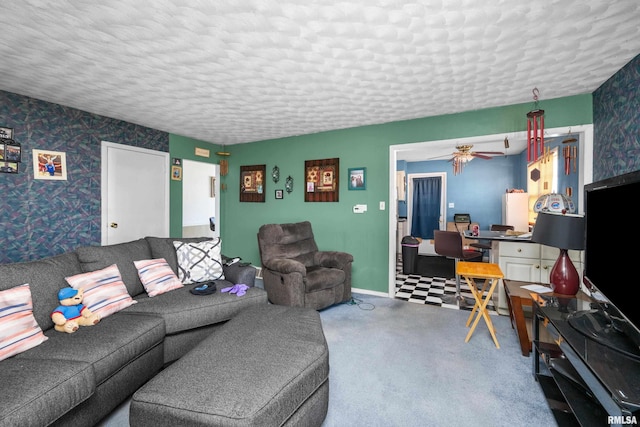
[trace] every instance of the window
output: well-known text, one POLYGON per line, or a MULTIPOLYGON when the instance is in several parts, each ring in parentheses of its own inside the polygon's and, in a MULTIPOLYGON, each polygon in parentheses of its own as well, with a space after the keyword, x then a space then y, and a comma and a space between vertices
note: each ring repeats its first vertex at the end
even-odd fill
POLYGON ((557 169, 558 147, 552 149, 536 161, 531 163, 527 167, 527 191, 529 195, 529 224, 535 223, 536 213, 532 210, 537 199, 544 194, 557 193, 558 178, 557 169))

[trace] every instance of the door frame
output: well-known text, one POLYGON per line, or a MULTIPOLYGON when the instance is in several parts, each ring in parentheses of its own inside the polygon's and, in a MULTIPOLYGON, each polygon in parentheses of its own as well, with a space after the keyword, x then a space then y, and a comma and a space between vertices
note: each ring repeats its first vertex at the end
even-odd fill
POLYGON ((183 159, 182 168, 183 166, 183 180, 182 203, 181 207, 182 219, 182 229, 184 229, 184 213, 185 205, 184 201, 185 197, 184 181, 188 174, 188 165, 191 163, 197 163, 209 166, 211 166, 213 170, 214 198, 214 211, 213 215, 215 218, 215 229, 212 233, 213 237, 220 237, 221 222, 220 209, 220 200, 221 196, 220 187, 220 165, 217 163, 212 163, 199 160, 183 159))
MULTIPOLYGON (((101 245, 107 244, 108 210, 108 164, 107 150, 110 148, 121 150, 133 151, 139 153, 165 157, 167 168, 168 170, 169 161, 170 157, 169 153, 165 152, 105 141, 101 141, 101 232, 101 245)), ((165 207, 165 222, 164 227, 166 236, 169 236, 170 224, 170 192, 169 177, 165 182, 164 195, 165 207)))
MULTIPOLYGON (((504 139, 505 135, 511 140, 526 139, 526 131, 519 132, 508 132, 497 134, 459 138, 450 138, 445 140, 427 141, 412 143, 389 145, 389 167, 388 252, 388 297, 395 298, 396 264, 397 206, 397 166, 398 152, 409 150, 424 149, 427 153, 430 147, 446 144, 453 147, 457 144, 480 144, 487 142, 504 139)), ((577 133, 581 134, 578 146, 579 168, 580 172, 578 190, 583 195, 584 185, 592 182, 593 170, 593 154, 594 124, 586 124, 546 129, 544 134, 550 136, 570 133, 577 133)), ((580 196, 578 206, 578 212, 583 212, 583 197, 580 196)))

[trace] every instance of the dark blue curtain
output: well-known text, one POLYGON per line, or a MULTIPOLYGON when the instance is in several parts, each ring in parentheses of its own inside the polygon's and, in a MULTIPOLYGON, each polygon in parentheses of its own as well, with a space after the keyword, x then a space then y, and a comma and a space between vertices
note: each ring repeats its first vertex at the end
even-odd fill
POLYGON ((427 178, 413 178, 413 205, 411 231, 412 237, 420 237, 424 239, 434 239, 434 230, 439 229, 440 206, 441 194, 441 178, 437 177, 431 177, 427 178))

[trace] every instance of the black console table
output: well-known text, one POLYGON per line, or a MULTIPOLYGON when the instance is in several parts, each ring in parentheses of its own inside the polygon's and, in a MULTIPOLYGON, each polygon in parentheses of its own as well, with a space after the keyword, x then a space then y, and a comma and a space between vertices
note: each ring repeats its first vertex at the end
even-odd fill
POLYGON ((640 422, 640 361, 601 344, 589 338, 570 324, 570 319, 580 312, 592 311, 591 302, 571 297, 565 298, 540 294, 534 294, 533 299, 533 374, 540 385, 559 425, 605 426, 610 425, 634 425, 640 422), (543 327, 552 338, 552 343, 541 342, 540 333, 543 327))

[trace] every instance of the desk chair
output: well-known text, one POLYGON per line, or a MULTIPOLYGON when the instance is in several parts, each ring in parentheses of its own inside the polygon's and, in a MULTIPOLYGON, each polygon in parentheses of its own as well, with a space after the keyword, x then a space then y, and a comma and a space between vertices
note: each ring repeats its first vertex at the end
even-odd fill
MULTIPOLYGON (((476 243, 471 243, 469 246, 479 250, 484 254, 485 251, 489 251, 491 248, 491 241, 482 240, 476 243)), ((514 226, 497 224, 492 224, 490 227, 490 231, 501 231, 514 230, 514 226)))
MULTIPOLYGON (((462 234, 456 231, 450 231, 434 230, 434 246, 435 252, 439 255, 455 259, 456 276, 456 293, 455 300, 446 302, 450 304, 454 304, 462 299, 460 293, 460 276, 457 272, 457 265, 460 260, 465 261, 476 261, 482 258, 482 252, 473 250, 465 250, 463 245, 462 234)), ((442 302, 445 302, 444 297, 442 302)))

